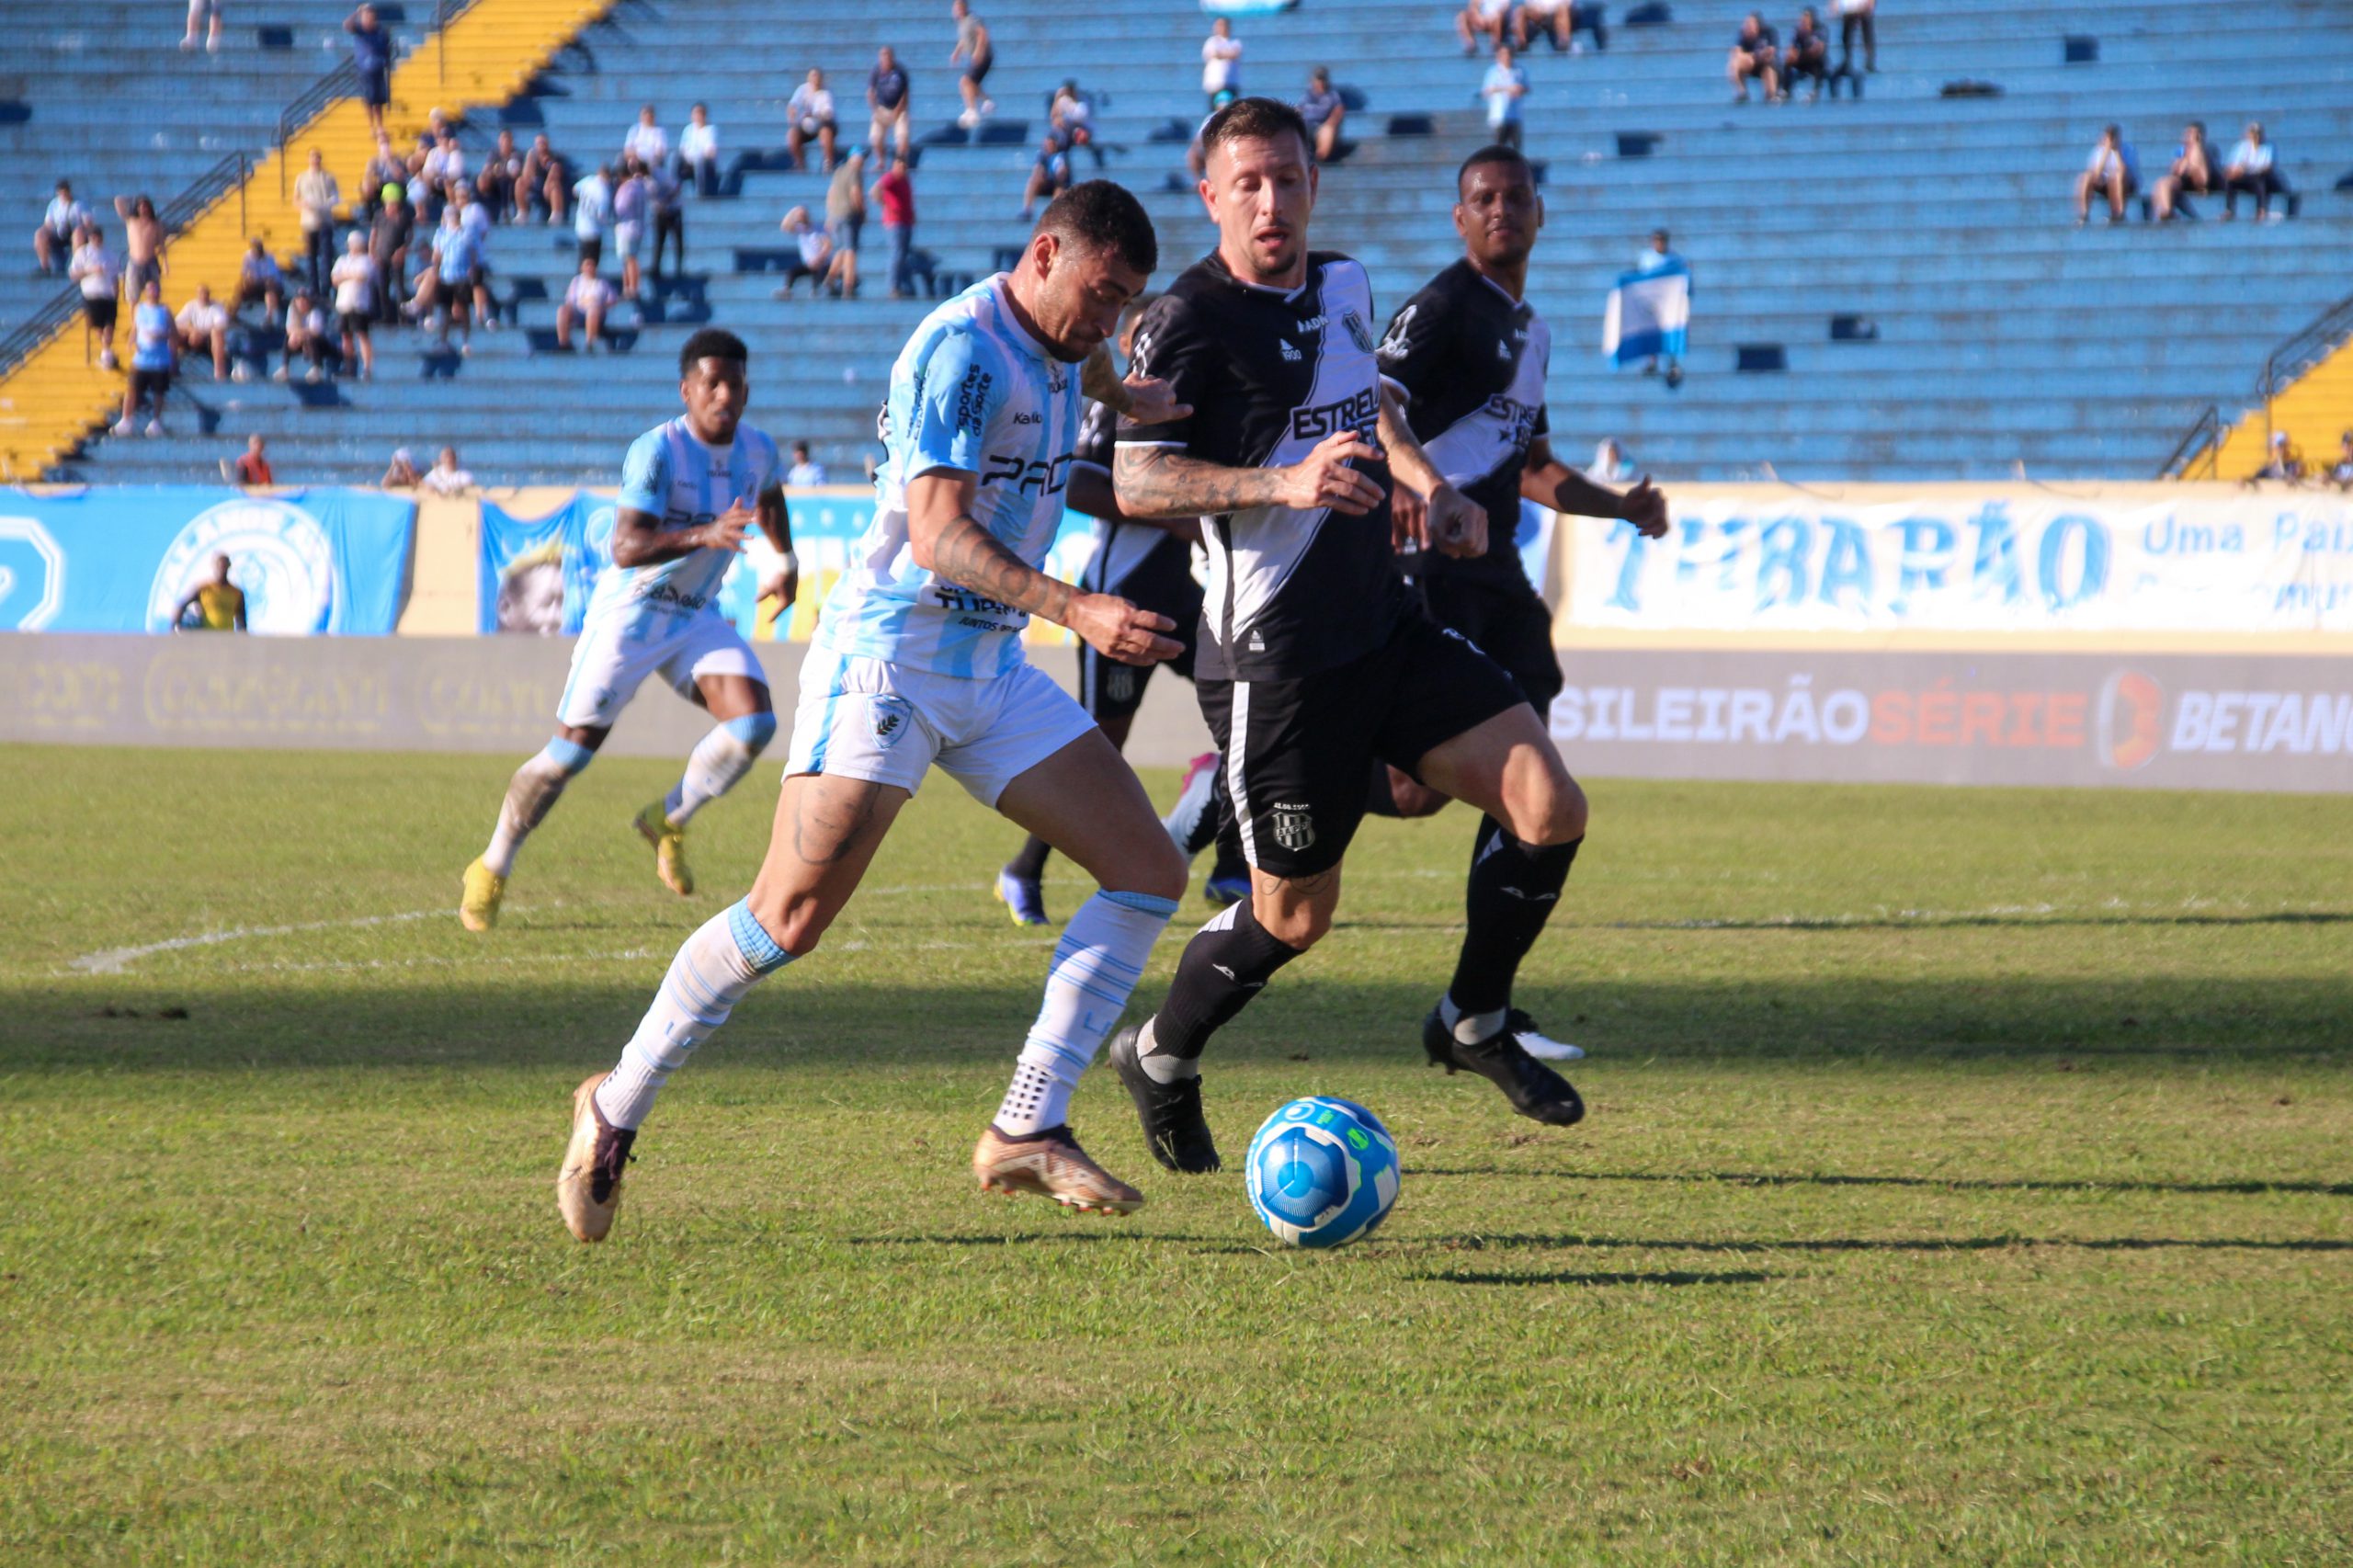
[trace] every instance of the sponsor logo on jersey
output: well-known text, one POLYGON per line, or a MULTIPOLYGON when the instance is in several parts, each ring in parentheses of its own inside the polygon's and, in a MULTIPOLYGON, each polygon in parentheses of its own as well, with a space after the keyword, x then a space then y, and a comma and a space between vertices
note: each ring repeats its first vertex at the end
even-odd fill
POLYGON ((1065 453, 1050 460, 1028 458, 1013 454, 988 454, 980 479, 981 485, 1008 485, 1021 494, 1049 496, 1062 493, 1066 485, 1074 453, 1065 453))
POLYGON ((959 392, 956 418, 960 427, 979 434, 984 428, 987 397, 995 378, 975 365, 969 369, 959 392))
POLYGON ((1538 410, 1536 406, 1520 402, 1502 392, 1489 396, 1483 410, 1496 421, 1498 442, 1516 449, 1523 449, 1532 440, 1538 410))
POLYGON ((1030 425, 1041 425, 1044 421, 1044 416, 1040 413, 1027 411, 1016 411, 1012 416, 1012 422, 1017 425, 1026 426, 1030 425))
POLYGON ((1281 357, 1286 362, 1301 362, 1303 358, 1302 353, 1287 339, 1279 339, 1281 357))
POLYGON ((1513 358, 1513 355, 1507 343, 1499 339, 1495 346, 1496 358, 1506 363, 1510 363, 1513 358))
POLYGON ((1380 402, 1377 390, 1370 386, 1349 397, 1328 403, 1294 409, 1290 424, 1294 438, 1319 440, 1341 429, 1370 430, 1378 424, 1380 402))

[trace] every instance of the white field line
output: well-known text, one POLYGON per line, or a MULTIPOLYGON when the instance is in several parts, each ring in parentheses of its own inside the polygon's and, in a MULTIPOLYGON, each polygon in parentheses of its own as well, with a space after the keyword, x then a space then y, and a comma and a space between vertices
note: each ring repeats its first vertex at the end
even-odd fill
POLYGON ((428 918, 449 912, 429 910, 271 926, 239 927, 182 936, 143 945, 107 949, 76 957, 67 966, 70 971, 89 974, 111 974, 124 972, 133 961, 159 953, 210 946, 248 939, 339 929, 362 928, 428 918))

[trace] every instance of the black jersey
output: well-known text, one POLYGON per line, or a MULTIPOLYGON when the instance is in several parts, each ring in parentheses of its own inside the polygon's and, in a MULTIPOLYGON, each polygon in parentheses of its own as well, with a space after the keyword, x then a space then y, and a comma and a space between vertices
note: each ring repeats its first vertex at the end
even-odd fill
MULTIPOLYGON (((1164 584, 1190 578, 1189 545, 1180 537, 1155 524, 1099 518, 1095 519, 1096 548, 1080 585, 1091 592, 1107 592, 1134 597, 1125 585, 1134 574, 1151 562, 1153 581, 1164 584)), ((1089 467, 1110 475, 1118 415, 1106 404, 1090 400, 1084 415, 1073 458, 1074 467, 1089 467)), ((1195 626, 1183 623, 1175 634, 1188 644, 1195 640, 1195 626)), ((1167 613, 1158 602, 1142 607, 1167 613)), ((1189 608, 1185 613, 1188 622, 1196 619, 1189 608)))
POLYGON ((1525 301, 1516 301, 1464 259, 1441 271, 1398 312, 1379 348, 1380 368, 1406 401, 1408 424, 1444 478, 1487 512, 1488 541, 1485 554, 1464 561, 1428 551, 1415 569, 1418 575, 1457 573, 1526 581, 1514 539, 1518 526, 1521 479, 1532 439, 1550 430, 1543 401, 1550 345, 1548 327, 1525 301))
MULTIPOLYGON (((1120 429, 1119 445, 1163 447, 1228 467, 1275 467, 1296 462, 1334 432, 1352 427, 1376 446, 1381 397, 1370 281, 1361 265, 1341 255, 1311 253, 1303 285, 1288 291, 1238 281, 1214 254, 1187 269, 1146 312, 1136 335, 1134 369, 1164 380, 1194 412, 1183 421, 1120 429)), ((1385 497, 1365 517, 1269 506, 1202 519, 1209 574, 1197 667, 1202 675, 1247 681, 1302 677, 1361 656, 1388 639, 1410 603, 1393 571, 1385 464, 1368 471, 1385 497)))

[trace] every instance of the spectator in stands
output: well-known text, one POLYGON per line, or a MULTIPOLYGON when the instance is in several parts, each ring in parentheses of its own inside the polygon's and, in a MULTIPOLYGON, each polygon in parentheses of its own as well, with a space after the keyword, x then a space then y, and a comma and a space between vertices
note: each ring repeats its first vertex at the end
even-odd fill
POLYGON ((642 107, 637 122, 625 134, 620 149, 625 161, 632 156, 642 165, 649 168, 667 159, 669 153, 668 140, 665 131, 658 124, 655 106, 648 104, 642 107))
POLYGON ((516 142, 510 130, 501 129, 493 151, 488 154, 473 182, 475 193, 492 222, 508 223, 519 221, 518 185, 526 157, 516 142))
POLYGON ((1346 103, 1332 85, 1327 67, 1318 66, 1312 72, 1307 93, 1295 106, 1308 127, 1313 142, 1313 155, 1318 163, 1329 162, 1337 149, 1339 130, 1347 116, 1346 103))
POLYGON ((1574 37, 1578 31, 1590 31, 1596 51, 1607 51, 1604 8, 1600 4, 1580 5, 1569 0, 1524 0, 1517 11, 1515 33, 1516 45, 1523 53, 1537 36, 1550 37, 1555 52, 1582 53, 1582 48, 1574 37))
POLYGON ((220 47, 223 26, 222 0, 189 0, 185 32, 180 46, 183 51, 192 51, 197 45, 199 28, 209 19, 209 28, 204 43, 207 53, 217 52, 220 47))
POLYGON ((414 462, 412 454, 407 448, 396 448, 391 457, 387 469, 379 483, 381 488, 415 488, 419 485, 421 477, 414 462))
POLYGON ((476 243, 473 233, 466 228, 456 207, 444 208, 441 222, 429 241, 433 263, 423 270, 410 314, 421 324, 429 316, 435 317, 438 343, 447 348, 450 325, 456 324, 461 333, 460 356, 470 355, 476 243))
POLYGON ((246 595, 230 581, 232 560, 225 552, 214 555, 212 577, 188 591, 176 605, 172 622, 175 633, 182 630, 240 632, 249 631, 246 595))
POLYGON ((99 346, 98 364, 101 369, 113 370, 119 365, 113 349, 121 272, 119 260, 105 246, 103 230, 94 222, 83 228, 83 239, 71 258, 67 271, 82 295, 87 330, 96 335, 99 346))
POLYGON ((2120 126, 2107 125, 2075 185, 2075 222, 2079 227, 2087 222, 2090 203, 2095 193, 2106 195, 2112 222, 2124 221, 2127 199, 2139 190, 2138 158, 2131 145, 2123 140, 2120 126))
POLYGON ((1755 77, 1762 86, 1764 100, 1769 103, 1779 96, 1779 63, 1777 34, 1756 11, 1750 11, 1743 21, 1729 56, 1728 75, 1734 89, 1734 103, 1749 102, 1748 80, 1755 77))
POLYGON ((908 74, 898 65, 892 48, 884 45, 877 51, 877 63, 870 74, 867 95, 871 119, 868 141, 870 150, 879 153, 889 137, 900 157, 904 157, 909 146, 911 124, 911 93, 908 74))
POLYGON ((407 288, 408 266, 415 228, 414 210, 407 205, 398 186, 388 182, 382 191, 380 208, 369 233, 369 253, 377 268, 377 310, 380 320, 389 324, 397 319, 397 305, 407 288))
POLYGON ((821 292, 831 269, 832 239, 813 222, 806 206, 796 206, 790 210, 779 225, 796 248, 796 254, 787 264, 783 286, 774 292, 779 300, 791 299, 793 285, 802 278, 811 279, 813 298, 821 292))
POLYGON ((838 289, 843 298, 856 297, 858 285, 858 250, 867 212, 863 152, 854 149, 842 161, 830 180, 826 199, 826 228, 833 244, 833 262, 825 283, 838 289))
POLYGON ((353 215, 358 221, 371 224, 381 208, 383 188, 388 186, 405 187, 410 171, 405 161, 392 146, 388 133, 379 131, 375 137, 375 148, 364 168, 359 188, 361 206, 353 215))
POLYGON ((812 487, 825 484, 826 477, 824 468, 811 460, 811 449, 807 440, 795 440, 791 447, 792 462, 785 477, 785 484, 793 487, 812 487))
POLYGON ((604 236, 613 219, 613 193, 612 172, 608 165, 601 165, 573 187, 574 216, 578 256, 601 260, 604 236))
POLYGON ((2251 485, 2259 481, 2276 481, 2292 484, 2302 483, 2307 467, 2301 452, 2292 443, 2287 431, 2275 431, 2270 437, 2267 460, 2246 482, 2251 485))
POLYGON ((1233 36, 1231 19, 1222 15, 1213 19, 1211 35, 1204 40, 1200 51, 1203 62, 1202 89, 1211 111, 1241 96, 1240 62, 1245 49, 1241 41, 1233 36))
POLYGON ((951 0, 951 15, 957 25, 957 40, 949 59, 951 67, 963 64, 959 85, 964 107, 959 118, 959 124, 969 130, 977 127, 983 119, 995 111, 995 103, 983 97, 981 89, 994 62, 993 41, 987 26, 972 10, 968 0, 951 0))
POLYGON ((906 299, 914 292, 913 240, 915 207, 908 161, 903 151, 894 156, 887 171, 874 182, 869 193, 879 212, 890 248, 890 298, 906 299))
POLYGON ((191 298, 183 305, 175 319, 176 347, 183 352, 208 355, 215 381, 227 381, 229 374, 227 342, 229 312, 213 298, 208 284, 199 282, 191 298))
POLYGON ((518 177, 517 203, 519 215, 527 218, 533 210, 543 212, 548 224, 561 223, 566 212, 569 195, 572 187, 563 158, 553 151, 547 134, 536 134, 518 177))
POLYGON ((556 316, 557 346, 568 351, 572 347, 572 333, 575 321, 585 328, 584 352, 593 352, 601 343, 604 321, 618 299, 612 284, 598 276, 598 264, 595 258, 584 257, 579 262, 577 273, 569 282, 556 316))
POLYGON ((130 435, 142 405, 152 402, 153 413, 144 433, 152 437, 165 434, 162 416, 175 363, 175 324, 170 311, 162 303, 160 280, 150 277, 143 284, 133 308, 133 365, 126 386, 120 421, 113 427, 115 435, 130 435))
POLYGON ((361 86, 360 94, 371 129, 381 132, 384 128, 384 107, 389 103, 392 42, 389 32, 381 27, 372 4, 363 4, 345 21, 345 30, 351 35, 351 55, 361 86))
POLYGON ((1456 17, 1456 27, 1465 57, 1478 53, 1480 39, 1483 38, 1490 51, 1504 46, 1513 10, 1512 0, 1468 0, 1456 17))
POLYGON ((2192 121, 2185 128, 2184 138, 2168 170, 2153 187, 2153 216, 2158 222, 2169 222, 2180 211, 2188 211, 2180 206, 2181 198, 2188 194, 2211 195, 2222 189, 2222 175, 2214 161, 2202 122, 2192 121))
MULTIPOLYGON (((1644 275, 1677 265, 1686 265, 1678 255, 1672 251, 1669 233, 1664 229, 1652 231, 1648 244, 1640 251, 1634 260, 1632 270, 1644 275)), ((1665 383, 1671 391, 1679 387, 1684 377, 1677 358, 1667 355, 1664 368, 1665 383)), ((1662 370, 1661 358, 1654 357, 1645 365, 1642 373, 1645 376, 1658 374, 1662 370)))
POLYGON ((1841 21, 1841 54, 1840 74, 1855 83, 1855 91, 1859 94, 1859 75, 1863 73, 1876 74, 1875 0, 1831 0, 1833 13, 1841 21), (1854 62, 1854 47, 1859 32, 1864 43, 1866 62, 1859 74, 1854 62))
POLYGON ((168 272, 164 255, 165 233, 151 199, 143 194, 133 199, 115 198, 114 208, 124 222, 125 243, 123 272, 123 297, 136 301, 149 279, 160 280, 168 272))
POLYGON ((425 493, 445 497, 460 495, 476 489, 475 478, 467 471, 459 466, 458 454, 454 447, 445 445, 439 451, 434 467, 420 478, 419 488, 425 493))
POLYGON ((347 365, 357 358, 361 381, 372 381, 373 352, 371 333, 381 293, 381 274, 368 248, 368 236, 355 229, 348 236, 346 255, 335 263, 332 274, 342 359, 347 365))
POLYGON ((460 181, 454 195, 454 203, 460 215, 460 225, 471 240, 468 273, 468 282, 473 304, 473 319, 488 332, 497 332, 499 324, 490 288, 492 276, 491 255, 492 224, 489 213, 468 185, 460 181))
POLYGON ((1033 223, 1036 207, 1040 200, 1051 201, 1074 183, 1068 148, 1061 133, 1050 128, 1043 135, 1026 184, 1020 219, 1025 223, 1033 223))
POLYGON ((2328 475, 2329 480, 2342 490, 2353 491, 2353 428, 2341 432, 2339 454, 2328 475))
POLYGON ((1620 444, 1613 437, 1604 437, 1597 444, 1592 462, 1585 471, 1586 477, 1598 483, 1620 484, 1633 477, 1634 469, 1625 459, 1620 444))
POLYGON ((614 253, 620 266, 620 287, 623 299, 632 301, 639 298, 644 237, 651 216, 651 195, 642 163, 632 154, 626 159, 612 198, 614 253))
POLYGON ((682 130, 678 146, 678 155, 685 182, 699 197, 716 196, 719 187, 718 159, 719 148, 716 128, 710 121, 707 105, 698 102, 691 107, 689 125, 682 130))
POLYGON ((74 197, 69 181, 60 179, 32 240, 41 274, 48 275, 69 261, 77 243, 76 234, 89 221, 87 210, 74 197))
POLYGON ((1507 43, 1497 48, 1479 90, 1485 102, 1490 141, 1517 150, 1522 145, 1524 101, 1529 89, 1525 71, 1516 63, 1514 50, 1507 43))
POLYGON ((665 162, 648 170, 646 176, 652 223, 652 275, 658 279, 661 274, 665 245, 675 247, 674 273, 683 277, 686 256, 682 182, 673 164, 665 162))
POLYGON ((1829 63, 1829 47, 1826 36, 1821 31, 1815 11, 1810 6, 1801 10, 1789 44, 1781 55, 1780 89, 1785 99, 1792 95, 1799 80, 1811 80, 1808 103, 1816 101, 1832 77, 1829 63))
POLYGON ((464 153, 454 128, 445 124, 435 131, 433 146, 425 153, 420 168, 430 196, 432 213, 436 213, 454 197, 457 187, 466 178, 467 165, 464 153))
MULTIPOLYGON (((258 432, 248 435, 246 448, 233 463, 225 462, 222 465, 233 483, 250 488, 266 488, 274 484, 274 473, 267 459, 265 439, 258 432)), ((228 558, 216 556, 216 568, 228 558)))
POLYGON ((324 167, 322 152, 314 147, 308 153, 306 167, 292 185, 305 248, 305 274, 313 292, 324 293, 335 261, 335 210, 343 199, 335 177, 324 167))
POLYGON ((262 238, 256 236, 249 240, 247 252, 241 261, 238 290, 232 307, 233 315, 258 299, 263 302, 266 320, 275 320, 282 311, 285 295, 285 278, 278 261, 267 251, 262 238))
POLYGON ((820 172, 830 172, 835 165, 837 128, 836 102, 830 89, 825 86, 824 71, 812 67, 802 84, 795 89, 787 105, 786 152, 794 169, 805 168, 802 149, 813 139, 819 144, 820 172))
POLYGON ((335 336, 325 312, 308 290, 298 290, 285 317, 284 358, 274 378, 278 381, 290 381, 295 356, 300 353, 307 362, 304 381, 314 383, 332 373, 327 361, 335 349, 335 336))
POLYGON ((2277 172, 2274 149, 2267 141, 2261 124, 2250 121, 2241 141, 2233 150, 2227 163, 2223 183, 2225 221, 2234 218, 2237 195, 2244 190, 2255 198, 2255 217, 2258 222, 2268 218, 2270 199, 2277 194, 2293 200, 2284 178, 2277 172))

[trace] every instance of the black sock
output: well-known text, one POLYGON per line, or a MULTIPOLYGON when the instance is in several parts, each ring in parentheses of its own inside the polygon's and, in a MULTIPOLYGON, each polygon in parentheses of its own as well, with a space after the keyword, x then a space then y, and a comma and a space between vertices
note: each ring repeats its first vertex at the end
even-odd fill
POLYGON ((1449 994, 1463 1013, 1492 1013, 1508 1006, 1517 969, 1543 929, 1557 902, 1583 839, 1551 846, 1529 846, 1507 833, 1490 816, 1481 821, 1466 892, 1467 930, 1449 994))
POLYGON ((1402 816, 1395 801, 1388 763, 1377 758, 1372 762, 1368 785, 1366 809, 1369 815, 1395 818, 1402 816))
POLYGON ((1185 948, 1171 989, 1152 1021, 1153 1054, 1199 1058, 1211 1034, 1239 1014, 1276 971, 1302 951, 1277 939, 1256 922, 1250 899, 1244 898, 1196 933, 1185 948))
POLYGON ((1004 868, 1006 871, 1024 880, 1040 881, 1051 848, 1046 842, 1033 835, 1027 839, 1019 851, 1004 868))

